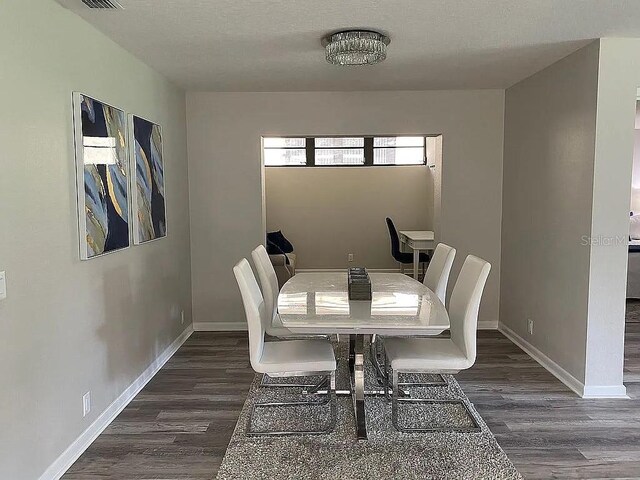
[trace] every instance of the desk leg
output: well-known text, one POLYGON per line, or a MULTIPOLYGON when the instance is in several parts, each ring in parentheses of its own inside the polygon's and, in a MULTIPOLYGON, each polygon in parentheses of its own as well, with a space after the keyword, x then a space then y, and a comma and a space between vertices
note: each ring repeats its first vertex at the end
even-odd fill
POLYGON ((414 275, 414 279, 418 280, 419 278, 418 269, 419 271, 419 255, 420 251, 419 250, 414 248, 413 251, 413 263, 414 275))
POLYGON ((349 350, 349 363, 351 374, 351 388, 356 424, 357 438, 360 440, 367 440, 365 407, 364 374, 364 335, 350 335, 349 350))

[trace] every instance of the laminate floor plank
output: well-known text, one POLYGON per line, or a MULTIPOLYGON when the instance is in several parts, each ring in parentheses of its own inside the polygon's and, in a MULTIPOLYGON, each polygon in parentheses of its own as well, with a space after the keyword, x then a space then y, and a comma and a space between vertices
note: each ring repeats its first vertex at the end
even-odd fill
MULTIPOLYGON (((473 368, 456 376, 458 381, 520 472, 528 479, 640 479, 640 322, 628 322, 626 328, 625 382, 630 400, 582 400, 498 331, 480 331, 478 338, 478 358, 473 368)), ((246 332, 199 332, 193 334, 174 356, 76 462, 64 476, 65 480, 119 479, 142 480, 213 479, 216 475, 254 375, 248 359, 248 344, 246 332)))

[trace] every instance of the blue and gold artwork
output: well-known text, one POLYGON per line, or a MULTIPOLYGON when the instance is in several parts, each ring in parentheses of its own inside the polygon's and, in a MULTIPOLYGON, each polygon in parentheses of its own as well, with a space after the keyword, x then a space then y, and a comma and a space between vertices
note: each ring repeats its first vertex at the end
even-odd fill
POLYGON ((130 246, 129 231, 129 190, 128 175, 126 117, 123 111, 81 94, 75 94, 76 159, 78 174, 78 199, 80 238, 80 254, 82 259, 87 259, 130 246))
POLYGON ((164 186, 164 168, 161 126, 136 116, 132 116, 133 140, 133 155, 135 159, 134 206, 134 239, 137 244, 160 238, 166 236, 165 191, 164 186))

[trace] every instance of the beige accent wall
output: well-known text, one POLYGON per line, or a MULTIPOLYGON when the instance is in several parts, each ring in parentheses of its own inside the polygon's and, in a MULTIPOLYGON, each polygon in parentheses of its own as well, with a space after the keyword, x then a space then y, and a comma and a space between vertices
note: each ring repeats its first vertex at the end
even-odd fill
POLYGON ((481 307, 480 320, 488 324, 497 324, 500 266, 504 90, 477 90, 477 91, 233 93, 196 92, 187 94, 187 106, 194 322, 206 328, 242 328, 246 324, 239 294, 232 273, 232 266, 243 257, 249 257, 254 246, 264 242, 263 179, 261 161, 261 136, 282 135, 442 134, 442 160, 434 175, 441 175, 441 191, 435 196, 440 205, 440 218, 433 218, 440 239, 456 247, 459 253, 452 273, 455 279, 466 255, 473 253, 487 259, 493 266, 481 307))
POLYGON ((415 230, 431 230, 433 226, 433 177, 429 166, 400 166, 396 167, 327 167, 305 168, 271 167, 265 169, 267 231, 281 230, 294 246, 297 257, 297 268, 310 269, 333 268, 345 268, 350 265, 360 265, 369 268, 398 269, 399 265, 390 254, 390 242, 385 217, 392 218, 398 229, 415 230), (349 252, 354 255, 352 264, 347 261, 349 252))
POLYGON ((0 162, 0 270, 6 270, 8 298, 0 301, 0 377, 2 385, 0 392, 0 479, 31 480, 38 478, 75 439, 175 340, 190 321, 190 281, 189 224, 184 93, 70 12, 50 0, 3 0, 0 4, 0 162), (72 91, 81 91, 163 125, 169 236, 165 239, 88 261, 79 261, 72 118, 72 91), (92 408, 87 418, 82 416, 82 395, 91 390, 92 408), (185 326, 180 323, 180 309, 185 310, 185 326))
POLYGON ((507 90, 506 95, 501 298, 500 321, 573 377, 584 396, 622 396, 625 391, 622 381, 625 283, 626 278, 628 219, 633 151, 635 97, 640 78, 640 40, 603 39, 593 43, 507 90), (527 318, 535 321, 533 336, 527 333, 527 318))

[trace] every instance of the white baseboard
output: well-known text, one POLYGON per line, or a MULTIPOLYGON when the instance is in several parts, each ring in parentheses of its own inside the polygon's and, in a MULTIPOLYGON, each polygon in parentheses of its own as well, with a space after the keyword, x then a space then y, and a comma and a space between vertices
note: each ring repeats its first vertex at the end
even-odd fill
POLYGON ((626 392, 626 388, 624 385, 612 386, 588 386, 588 385, 584 387, 584 392, 582 397, 586 399, 602 399, 606 398, 613 399, 630 399, 626 392))
POLYGON ((510 340, 519 347, 573 391, 577 394, 582 397, 584 389, 584 384, 538 349, 520 336, 511 329, 502 323, 499 323, 498 330, 502 333, 510 340))
POLYGON ((117 416, 155 375, 174 354, 193 332, 191 324, 158 356, 120 396, 109 405, 87 429, 55 460, 39 478, 39 480, 58 480, 117 416))
POLYGON ((198 332, 201 331, 247 331, 248 327, 246 322, 193 322, 193 329, 198 332))
POLYGON ((498 330, 519 347, 579 396, 586 399, 589 398, 629 398, 626 394, 626 388, 624 385, 616 386, 586 386, 580 381, 550 358, 530 343, 501 322, 498 326, 498 330))

